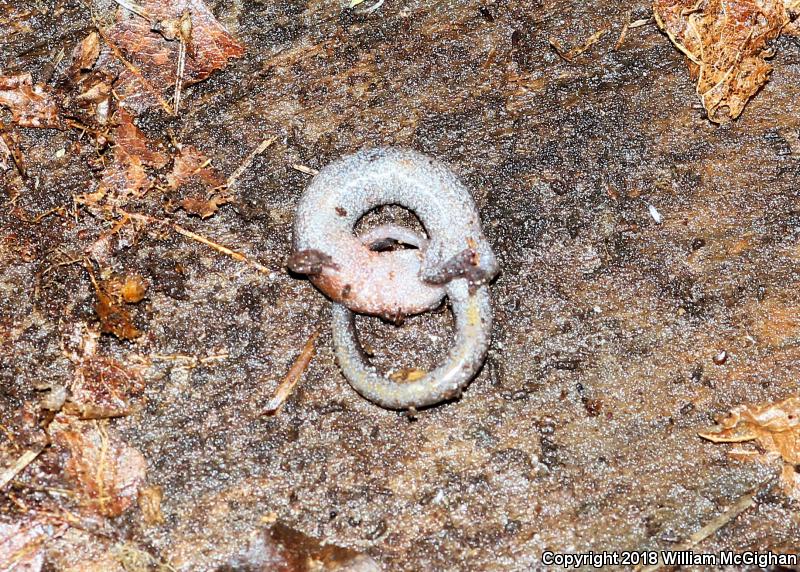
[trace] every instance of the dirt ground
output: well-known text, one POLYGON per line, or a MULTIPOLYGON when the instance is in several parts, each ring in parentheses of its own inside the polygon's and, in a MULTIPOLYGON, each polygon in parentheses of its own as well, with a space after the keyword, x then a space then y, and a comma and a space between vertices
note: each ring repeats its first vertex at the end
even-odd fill
MULTIPOLYGON (((800 40, 778 39, 772 79, 734 122, 719 126, 706 120, 682 56, 652 22, 629 30, 618 45, 624 23, 650 17, 649 3, 612 0, 499 2, 390 0, 370 14, 356 14, 334 1, 238 1, 207 4, 245 48, 244 56, 185 92, 181 113, 171 118, 156 108, 137 120, 147 136, 198 147, 226 177, 265 139, 278 137, 238 178, 231 202, 207 219, 163 211, 157 198, 139 207, 240 252, 269 269, 265 273, 180 234, 145 229, 110 251, 109 266, 147 277, 147 298, 131 309, 143 335, 130 342, 103 334, 98 351, 125 364, 144 364, 145 389, 134 412, 110 423, 147 461, 147 484, 161 487, 163 523, 145 526, 136 508, 110 521, 115 533, 180 570, 250 569, 234 562, 255 529, 275 519, 309 535, 368 554, 386 570, 538 570, 542 552, 672 549, 746 495, 754 494, 754 504, 696 546, 696 551, 799 549, 800 511, 778 485, 779 466, 729 458, 730 446, 705 441, 696 434, 737 404, 774 402, 797 394, 800 371, 800 184, 800 40), (295 163, 315 169, 364 146, 409 146, 447 161, 472 191, 503 271, 491 288, 495 314, 493 342, 486 365, 461 399, 408 416, 369 404, 350 388, 332 358, 328 301, 307 281, 286 271, 294 208, 309 177, 295 163), (316 355, 282 411, 271 418, 260 413, 313 331, 320 330, 316 355), (568 62, 550 46, 551 38, 566 49, 580 45, 600 29, 609 29, 596 44, 568 62), (163 356, 220 356, 189 369, 163 356)), ((95 175, 86 165, 92 150, 73 153, 77 130, 17 129, 29 176, 22 182, 13 169, 0 173, 6 206, 0 208, 0 415, 5 426, 23 405, 40 401, 43 389, 70 380, 75 368, 62 349, 64 337, 77 322, 96 323, 95 290, 83 264, 71 264, 110 226, 73 206, 73 196, 91 190, 95 175), (69 213, 30 222, 38 216, 63 205, 69 213)), ((25 28, 0 22, 0 71, 29 71, 41 82, 55 51, 71 48, 94 28, 86 4, 60 0, 26 1, 25 28)), ((361 317, 359 331, 381 367, 429 367, 444 355, 450 340, 450 314, 446 311, 409 318, 401 327, 361 317)), ((409 217, 389 207, 364 223, 409 217)))

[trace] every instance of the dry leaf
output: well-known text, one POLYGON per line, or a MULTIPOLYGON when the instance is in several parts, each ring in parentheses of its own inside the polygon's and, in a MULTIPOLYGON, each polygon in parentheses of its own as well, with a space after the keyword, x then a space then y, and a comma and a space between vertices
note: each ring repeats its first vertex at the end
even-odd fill
POLYGON ((718 123, 734 119, 740 115, 745 105, 767 80, 773 67, 765 61, 772 55, 767 46, 792 21, 791 0, 655 0, 653 7, 656 22, 680 51, 689 59, 690 74, 697 82, 697 92, 711 120, 718 123))
POLYGON ((187 213, 199 216, 204 219, 213 215, 221 205, 228 203, 230 199, 225 195, 217 192, 224 185, 225 180, 217 170, 211 167, 209 159, 199 150, 191 146, 183 146, 175 160, 172 172, 167 177, 168 183, 173 190, 181 190, 183 194, 190 194, 178 202, 180 208, 184 209, 187 213))
POLYGON ((92 32, 74 49, 72 57, 73 61, 68 74, 72 75, 83 70, 90 70, 97 60, 100 53, 100 47, 99 36, 97 32, 92 32))
POLYGON ((154 183, 144 167, 158 169, 166 165, 168 158, 166 154, 156 148, 154 144, 146 138, 143 132, 133 124, 133 119, 128 113, 121 109, 118 114, 119 123, 114 132, 114 155, 113 162, 104 169, 102 180, 104 189, 109 191, 110 195, 109 200, 116 206, 122 206, 130 199, 151 188, 154 183))
MULTIPOLYGON (((768 461, 778 455, 786 464, 783 473, 784 484, 788 494, 800 501, 800 482, 794 469, 800 462, 800 397, 792 397, 778 403, 758 406, 741 405, 732 409, 728 415, 718 421, 718 425, 698 434, 702 437, 717 443, 736 443, 756 440, 767 452, 767 456, 759 455, 758 460, 768 461)), ((734 454, 741 457, 742 451, 737 450, 734 454)))
POLYGON ((229 59, 241 57, 244 50, 242 45, 227 32, 201 0, 174 0, 170 2, 159 0, 146 0, 137 4, 148 17, 150 21, 120 8, 116 24, 104 33, 108 41, 134 68, 126 66, 120 74, 115 90, 121 98, 123 106, 138 113, 159 103, 166 93, 171 93, 176 83, 180 46, 174 35, 167 33, 172 22, 180 22, 185 12, 189 13, 191 33, 186 48, 186 56, 182 85, 186 86, 203 80, 215 71, 225 67, 229 59), (152 29, 161 29, 165 31, 163 35, 152 29))
POLYGON ((83 421, 59 412, 47 428, 51 439, 53 452, 61 461, 66 479, 77 496, 80 505, 86 512, 109 517, 119 516, 136 501, 138 491, 144 482, 146 474, 146 461, 140 452, 126 444, 115 430, 104 421, 83 421))
POLYGON ((57 83, 57 87, 65 94, 63 101, 63 107, 68 111, 70 118, 78 121, 84 126, 100 130, 108 123, 113 112, 114 102, 111 96, 112 92, 112 87, 116 74, 103 69, 91 71, 100 53, 100 38, 98 32, 92 32, 73 50, 72 61, 63 78, 57 83))
POLYGON ((100 356, 96 356, 77 363, 74 375, 70 385, 70 394, 68 402, 64 406, 64 412, 77 415, 84 419, 95 419, 120 416, 130 414, 132 400, 143 393, 145 386, 143 378, 138 370, 132 367, 127 367, 112 358, 100 356))
POLYGON ((40 84, 33 85, 31 74, 23 73, 12 76, 0 76, 0 105, 8 107, 11 111, 13 123, 25 127, 52 128, 62 128, 63 126, 58 115, 58 108, 54 99, 47 87, 40 84))
POLYGON ((45 524, 38 520, 27 518, 19 518, 9 522, 0 522, 0 570, 18 572, 37 572, 42 569, 44 562, 44 543, 50 537, 49 528, 45 524))
POLYGON ((122 149, 128 156, 137 157, 142 163, 155 168, 160 168, 166 165, 169 160, 168 155, 156 147, 154 143, 148 140, 140 129, 134 125, 132 116, 127 113, 123 110, 119 111, 119 123, 114 132, 114 140, 117 149, 122 149))
POLYGON ((175 160, 172 172, 167 177, 168 183, 172 189, 178 189, 190 182, 194 179, 203 184, 210 189, 218 187, 224 184, 224 179, 218 171, 210 166, 210 161, 206 155, 196 148, 188 145, 183 145, 175 160))
POLYGON ((215 214, 220 206, 229 202, 226 197, 218 196, 213 196, 209 199, 195 198, 189 198, 181 200, 180 207, 188 213, 198 216, 203 219, 205 219, 215 214))
POLYGON ((127 366, 110 357, 97 355, 100 333, 79 322, 74 327, 62 344, 64 354, 75 366, 73 377, 69 384, 70 393, 68 402, 64 406, 65 412, 90 419, 118 416, 130 413, 132 400, 142 394, 145 384, 139 368, 134 366, 127 366))

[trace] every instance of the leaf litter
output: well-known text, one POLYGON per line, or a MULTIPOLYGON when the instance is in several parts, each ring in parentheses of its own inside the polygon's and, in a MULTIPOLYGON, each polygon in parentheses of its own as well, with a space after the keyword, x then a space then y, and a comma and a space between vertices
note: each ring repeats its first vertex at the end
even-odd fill
POLYGON ((711 122, 722 123, 735 119, 742 113, 747 103, 768 80, 773 68, 767 61, 774 53, 769 44, 783 33, 798 33, 793 24, 800 12, 800 2, 795 0, 654 0, 653 10, 657 25, 665 32, 675 46, 687 57, 690 75, 696 82, 697 94, 711 122))
MULTIPOLYGON (((245 263, 261 272, 272 272, 248 257, 169 220, 133 211, 149 197, 163 200, 168 214, 178 208, 205 220, 233 198, 229 192, 245 169, 277 139, 265 139, 226 180, 201 150, 171 140, 172 147, 149 137, 137 125, 136 116, 154 108, 177 113, 183 88, 203 80, 243 54, 245 48, 224 29, 201 0, 149 1, 140 4, 120 1, 112 24, 105 25, 92 13, 98 28, 78 42, 62 73, 50 85, 35 83, 28 73, 0 77, 0 105, 9 108, 13 126, 70 129, 93 144, 96 152, 87 165, 95 174, 95 185, 74 197, 75 217, 80 209, 111 227, 66 264, 83 263, 94 289, 96 324, 77 323, 66 335, 61 349, 74 368, 71 379, 50 381, 40 403, 26 402, 7 432, 11 439, 0 444, 2 489, 0 497, 0 560, 24 570, 38 571, 49 565, 57 569, 90 571, 171 570, 170 566, 132 543, 113 540, 120 535, 110 520, 132 511, 149 527, 164 523, 161 487, 147 485, 146 460, 114 427, 111 418, 133 414, 144 391, 143 363, 126 363, 102 354, 98 340, 105 333, 125 341, 139 338, 142 332, 134 321, 133 307, 147 296, 149 284, 140 274, 112 269, 112 253, 134 242, 142 228, 153 227, 159 236, 170 230, 245 263)), ((378 566, 364 554, 321 543, 279 523, 256 547, 265 554, 280 555, 280 563, 292 570, 324 569, 351 562, 370 570, 378 566)), ((15 137, 1 126, 0 170, 16 165, 21 176, 24 172, 15 137)), ((313 354, 313 335, 300 362, 286 378, 298 377, 313 354)), ((197 366, 226 358, 227 352, 195 361, 197 366)), ((48 210, 67 216, 64 207, 48 210)), ((27 221, 38 224, 45 214, 27 221)))
POLYGON ((756 442, 764 452, 753 449, 738 448, 730 452, 730 456, 743 460, 753 460, 765 463, 770 463, 778 459, 783 461, 781 475, 783 488, 787 495, 800 502, 800 476, 795 468, 800 465, 800 397, 795 396, 773 404, 757 405, 741 405, 734 408, 714 426, 699 433, 701 437, 716 443, 735 443, 756 442))

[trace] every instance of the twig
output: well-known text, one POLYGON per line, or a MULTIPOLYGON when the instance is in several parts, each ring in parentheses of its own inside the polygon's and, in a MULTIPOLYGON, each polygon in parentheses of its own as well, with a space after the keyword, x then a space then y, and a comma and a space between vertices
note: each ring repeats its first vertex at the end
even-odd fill
POLYGON ((168 220, 141 214, 127 212, 120 209, 116 209, 120 214, 131 219, 151 223, 170 224, 174 231, 186 237, 206 245, 238 261, 246 263, 262 273, 268 274, 272 272, 270 269, 240 253, 215 242, 201 235, 184 228, 179 225, 168 220))
POLYGON ((273 136, 272 138, 263 140, 260 145, 249 154, 229 177, 226 182, 226 186, 230 188, 242 174, 252 163, 256 156, 261 154, 277 140, 278 136, 273 136))
POLYGON ((633 29, 641 27, 646 25, 650 23, 652 20, 651 18, 648 18, 644 19, 640 19, 628 24, 628 29, 633 29))
POLYGON ((280 411, 296 385, 303 373, 307 368, 315 353, 315 343, 319 335, 319 331, 315 330, 310 336, 289 371, 279 385, 273 397, 267 405, 262 414, 272 416, 277 415, 280 411))
MULTIPOLYGON (((358 8, 353 10, 354 13, 361 15, 365 15, 374 12, 380 8, 384 4, 385 0, 378 0, 375 4, 367 8, 358 8)), ((360 5, 364 0, 352 0, 350 4, 350 8, 352 9, 360 5)))
POLYGON ((300 164, 291 164, 292 168, 296 170, 305 174, 313 176, 317 175, 319 171, 310 167, 300 164))
POLYGON ((629 13, 618 39, 614 46, 614 51, 618 51, 623 44, 630 26, 629 18, 631 13, 629 13))
POLYGON ((0 473, 0 489, 4 488, 12 479, 29 465, 42 452, 43 448, 36 450, 26 450, 11 467, 0 473))
POLYGON ((559 42, 554 38, 549 38, 549 43, 559 56, 570 63, 578 56, 587 50, 593 45, 598 42, 603 35, 608 32, 608 29, 601 29, 592 34, 584 43, 565 52, 559 42))
POLYGON ((238 261, 243 262, 251 266, 262 273, 270 274, 271 270, 257 262, 251 260, 242 254, 210 240, 198 234, 188 230, 179 225, 172 223, 173 229, 180 234, 208 246, 225 254, 238 261))
POLYGON ((190 14, 188 10, 184 10, 180 20, 178 57, 175 90, 173 99, 174 113, 178 114, 182 90, 186 59, 187 45, 191 40, 192 26, 192 22, 190 14))

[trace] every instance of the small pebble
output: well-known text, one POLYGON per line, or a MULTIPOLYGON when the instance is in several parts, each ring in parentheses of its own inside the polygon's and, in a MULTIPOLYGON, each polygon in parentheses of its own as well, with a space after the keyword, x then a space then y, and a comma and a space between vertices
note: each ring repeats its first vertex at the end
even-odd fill
POLYGON ((727 360, 728 356, 727 351, 723 350, 714 356, 713 361, 716 365, 723 365, 727 360))

